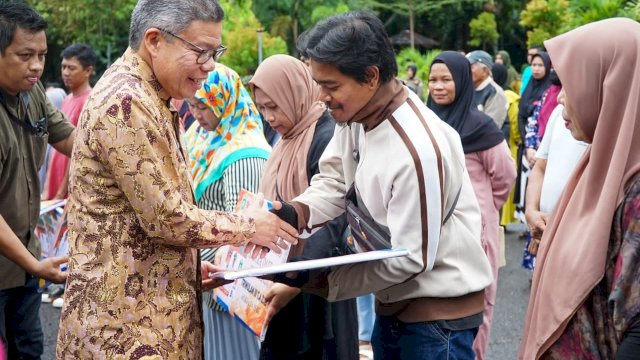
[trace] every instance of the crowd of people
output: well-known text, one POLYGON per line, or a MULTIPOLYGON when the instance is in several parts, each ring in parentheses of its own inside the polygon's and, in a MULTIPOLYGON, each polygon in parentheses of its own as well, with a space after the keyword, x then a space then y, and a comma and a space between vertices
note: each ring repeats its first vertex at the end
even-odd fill
POLYGON ((31 7, 20 2, 0 2, 0 270, 0 359, 39 359, 43 351, 39 279, 66 284, 56 347, 56 358, 253 359, 486 359, 492 324, 503 226, 520 220, 528 225, 522 266, 533 271, 530 297, 518 359, 634 359, 640 351, 640 64, 640 24, 629 19, 610 19, 588 24, 528 49, 527 66, 520 76, 507 53, 443 51, 430 64, 425 101, 416 66, 409 66, 405 81, 400 79, 393 49, 381 20, 367 11, 331 16, 298 37, 296 47, 303 61, 288 55, 273 55, 261 63, 247 85, 223 60, 223 10, 215 0, 139 0, 132 13, 128 48, 92 87, 90 82, 98 57, 88 44, 71 44, 61 53, 62 80, 67 91, 40 83, 47 47, 47 21, 31 7), (269 326, 263 341, 216 303, 211 290, 226 283, 208 274, 223 270, 216 255, 220 246, 253 244, 257 255, 291 249, 294 261, 325 258, 375 249, 408 249, 409 256, 277 275, 265 296, 269 326), (69 256, 40 258, 40 244, 34 233, 42 200, 67 198, 69 256), (243 188, 272 201, 271 212, 258 204, 236 211, 236 201, 243 188))

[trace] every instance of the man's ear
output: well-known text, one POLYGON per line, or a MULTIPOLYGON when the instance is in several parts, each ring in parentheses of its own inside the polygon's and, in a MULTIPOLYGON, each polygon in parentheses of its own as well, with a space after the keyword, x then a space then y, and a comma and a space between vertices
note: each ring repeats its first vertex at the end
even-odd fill
POLYGON ((378 67, 373 65, 366 68, 366 83, 369 88, 372 89, 376 88, 380 83, 380 71, 378 67))
POLYGON ((86 76, 89 77, 94 73, 94 67, 90 65, 83 69, 83 72, 85 72, 86 76))
POLYGON ((152 58, 157 58, 159 50, 163 43, 162 41, 164 37, 160 30, 156 28, 150 28, 144 34, 142 46, 144 46, 152 58))

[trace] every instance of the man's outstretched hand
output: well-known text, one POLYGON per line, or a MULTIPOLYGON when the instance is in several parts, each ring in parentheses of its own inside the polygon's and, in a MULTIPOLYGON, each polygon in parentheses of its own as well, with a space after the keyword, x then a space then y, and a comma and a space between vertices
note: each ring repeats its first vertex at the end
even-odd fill
POLYGON ((68 257, 64 256, 65 257, 52 257, 41 260, 33 271, 33 275, 35 275, 51 282, 59 284, 65 282, 67 277, 68 273, 67 271, 61 271, 59 266, 69 261, 68 257))
POLYGON ((207 261, 201 261, 202 286, 203 290, 210 290, 215 288, 221 286, 228 284, 232 282, 227 280, 216 278, 218 279, 212 279, 209 277, 209 273, 212 273, 224 271, 227 269, 214 265, 207 261))

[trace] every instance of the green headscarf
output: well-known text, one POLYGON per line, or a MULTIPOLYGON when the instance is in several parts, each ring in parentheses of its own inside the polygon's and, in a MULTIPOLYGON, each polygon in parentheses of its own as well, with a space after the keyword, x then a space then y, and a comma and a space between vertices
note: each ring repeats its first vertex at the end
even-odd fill
POLYGON ((510 56, 508 52, 503 49, 496 54, 500 55, 503 61, 503 65, 507 68, 507 85, 513 90, 515 83, 520 77, 518 73, 512 65, 510 56))

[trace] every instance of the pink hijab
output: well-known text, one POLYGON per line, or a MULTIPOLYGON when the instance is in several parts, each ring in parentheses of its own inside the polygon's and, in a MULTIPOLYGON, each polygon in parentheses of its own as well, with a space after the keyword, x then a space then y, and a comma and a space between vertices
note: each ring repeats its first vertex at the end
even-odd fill
POLYGON ((623 199, 627 184, 640 169, 640 24, 630 19, 615 18, 588 24, 545 42, 546 46, 563 85, 574 122, 578 122, 591 143, 568 182, 544 234, 538 254, 524 330, 519 352, 519 359, 538 359, 561 335, 574 313, 604 276, 606 257, 614 213, 623 199))
POLYGON ((303 192, 309 185, 309 180, 307 176, 307 160, 309 151, 315 132, 316 123, 326 109, 325 105, 318 100, 320 96, 320 87, 313 79, 307 66, 296 58, 286 55, 273 55, 260 64, 249 84, 252 90, 259 88, 267 94, 271 99, 284 113, 291 122, 293 126, 276 144, 265 166, 260 184, 260 190, 267 199, 274 199, 289 201, 303 192))

